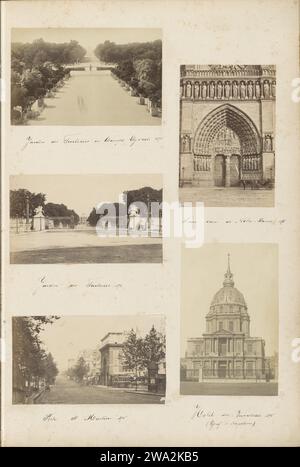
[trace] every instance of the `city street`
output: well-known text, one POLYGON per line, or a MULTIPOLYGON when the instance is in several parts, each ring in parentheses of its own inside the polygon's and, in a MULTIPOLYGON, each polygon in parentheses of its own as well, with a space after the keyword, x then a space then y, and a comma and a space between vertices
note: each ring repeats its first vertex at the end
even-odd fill
POLYGON ((180 395, 220 395, 249 396, 276 396, 278 393, 278 383, 272 382, 267 383, 265 382, 245 382, 241 383, 237 382, 224 382, 226 383, 218 382, 204 382, 200 383, 194 382, 180 382, 180 395))
POLYGON ((50 391, 45 392, 36 400, 35 404, 154 404, 163 403, 160 395, 150 394, 140 394, 130 390, 122 389, 113 389, 108 387, 90 386, 81 385, 63 376, 58 377, 55 385, 51 387, 50 391))
POLYGON ((228 188, 210 187, 201 188, 197 187, 185 187, 179 189, 179 194, 180 202, 192 202, 194 203, 198 201, 204 203, 205 207, 274 207, 274 190, 254 190, 248 189, 244 190, 241 188, 232 187, 228 188))
POLYGON ((161 238, 148 238, 118 237, 102 238, 97 236, 95 230, 80 231, 76 230, 67 230, 55 231, 47 230, 39 232, 29 232, 16 234, 12 233, 10 237, 11 243, 11 249, 10 260, 12 264, 39 264, 62 263, 162 263, 162 242, 161 238))
POLYGON ((158 117, 152 117, 146 109, 146 105, 138 105, 136 97, 133 97, 111 76, 110 71, 93 71, 71 72, 71 76, 64 86, 58 90, 54 98, 45 98, 46 107, 37 119, 28 121, 27 125, 104 125, 108 126, 121 125, 128 125, 132 126, 141 125, 160 125, 162 120, 158 117))

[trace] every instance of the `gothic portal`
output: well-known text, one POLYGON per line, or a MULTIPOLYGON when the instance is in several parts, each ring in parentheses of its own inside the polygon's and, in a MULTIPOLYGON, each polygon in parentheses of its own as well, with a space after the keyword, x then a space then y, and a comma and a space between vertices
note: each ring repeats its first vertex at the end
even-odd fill
POLYGON ((180 186, 212 186, 223 187, 240 186, 243 181, 253 181, 258 182, 273 181, 275 177, 275 147, 274 143, 275 123, 275 66, 202 66, 181 66, 181 110, 180 161, 180 186))

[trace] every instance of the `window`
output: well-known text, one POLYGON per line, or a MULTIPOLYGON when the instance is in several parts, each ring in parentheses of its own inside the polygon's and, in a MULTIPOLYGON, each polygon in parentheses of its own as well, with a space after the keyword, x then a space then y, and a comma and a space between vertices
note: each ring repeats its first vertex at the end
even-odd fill
POLYGON ((219 327, 218 328, 220 332, 223 328, 223 323, 221 320, 219 323, 219 327))
POLYGON ((233 331, 233 326, 234 328, 233 323, 234 325, 233 321, 229 321, 229 331, 233 331))

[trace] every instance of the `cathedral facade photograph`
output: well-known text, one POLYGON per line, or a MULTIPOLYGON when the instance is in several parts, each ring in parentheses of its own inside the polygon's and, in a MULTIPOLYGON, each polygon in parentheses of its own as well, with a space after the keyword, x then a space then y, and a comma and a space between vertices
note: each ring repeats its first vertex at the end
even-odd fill
POLYGON ((203 201, 205 205, 214 207, 225 206, 272 207, 274 203, 275 169, 275 113, 276 91, 276 68, 271 65, 181 65, 180 70, 180 133, 179 182, 181 201, 203 201))
POLYGON ((181 383, 181 394, 277 395, 278 387, 278 361, 277 272, 277 250, 275 245, 210 245, 202 247, 194 258, 185 250, 183 263, 187 277, 182 279, 182 303, 181 307, 182 337, 182 351, 180 375, 181 383), (195 288, 195 277, 199 279, 199 285, 195 288), (270 272, 265 278, 263 274, 268 272, 268 267, 270 272), (223 281, 221 274, 223 266, 223 281), (216 266, 214 271, 214 261, 216 266))

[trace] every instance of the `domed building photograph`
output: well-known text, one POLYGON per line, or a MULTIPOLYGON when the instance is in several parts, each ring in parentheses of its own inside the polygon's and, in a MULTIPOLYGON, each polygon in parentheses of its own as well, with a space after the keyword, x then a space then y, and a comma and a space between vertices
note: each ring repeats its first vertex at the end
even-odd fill
POLYGON ((198 250, 183 249, 182 269, 181 338, 181 366, 180 370, 181 394, 250 395, 278 395, 278 329, 277 244, 207 244, 198 250))
POLYGON ((192 202, 201 201, 208 207, 244 206, 253 207, 274 207, 275 167, 275 117, 276 95, 276 69, 274 65, 181 65, 180 70, 180 107, 179 176, 180 200, 192 202))

